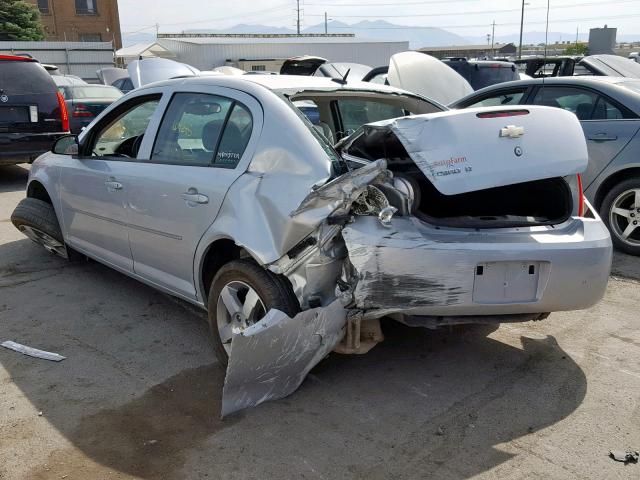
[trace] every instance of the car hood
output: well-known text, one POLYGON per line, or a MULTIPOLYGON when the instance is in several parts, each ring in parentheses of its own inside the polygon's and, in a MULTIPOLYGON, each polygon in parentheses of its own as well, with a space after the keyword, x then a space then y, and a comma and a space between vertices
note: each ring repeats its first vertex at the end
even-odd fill
POLYGON ((145 85, 156 82, 178 77, 195 76, 199 74, 199 70, 186 64, 163 58, 146 58, 148 59, 136 60, 130 63, 127 69, 129 77, 131 78, 134 88, 138 88, 145 85))
POLYGON ((96 71, 98 78, 102 84, 107 85, 112 85, 116 81, 122 78, 125 78, 129 76, 127 69, 111 67, 107 67, 96 71))
POLYGON ((590 67, 603 75, 610 76, 618 76, 630 78, 640 78, 640 64, 620 56, 614 55, 592 55, 583 58, 579 63, 590 67))
POLYGON ((415 52, 401 52, 391 57, 387 79, 390 85, 399 88, 424 96, 445 105, 466 96, 474 91, 469 82, 454 70, 439 60, 426 54, 415 52))

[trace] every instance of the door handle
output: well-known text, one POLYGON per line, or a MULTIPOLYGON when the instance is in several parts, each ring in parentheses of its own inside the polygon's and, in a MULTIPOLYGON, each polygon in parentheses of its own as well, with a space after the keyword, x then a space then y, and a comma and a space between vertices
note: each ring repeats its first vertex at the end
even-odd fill
POLYGON ((588 140, 597 141, 613 141, 617 140, 618 137, 614 135, 610 135, 606 133, 598 133, 588 137, 588 140))
POLYGON ((192 206, 196 204, 208 204, 209 200, 208 196, 198 193, 197 189, 193 188, 189 188, 187 192, 180 194, 181 198, 186 201, 188 205, 192 206))
POLYGON ((106 186, 108 190, 122 190, 123 186, 120 182, 117 182, 114 178, 110 178, 110 179, 105 181, 105 186, 106 186))

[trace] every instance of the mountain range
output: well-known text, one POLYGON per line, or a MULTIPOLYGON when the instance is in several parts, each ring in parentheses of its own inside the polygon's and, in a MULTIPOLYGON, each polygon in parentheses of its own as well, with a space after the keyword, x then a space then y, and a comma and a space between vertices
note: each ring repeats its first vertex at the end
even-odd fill
MULTIPOLYGON (((367 20, 352 24, 347 24, 336 20, 328 22, 328 33, 355 33, 357 37, 394 41, 409 41, 410 48, 414 49, 422 47, 454 45, 483 44, 487 42, 486 36, 476 36, 464 37, 437 27, 410 26, 398 25, 382 20, 371 21, 367 20)), ((262 25, 240 24, 224 30, 198 29, 186 29, 183 33, 251 33, 266 34, 271 33, 294 34, 295 30, 284 27, 277 27, 262 25)), ((125 47, 137 43, 148 43, 155 41, 155 35, 148 33, 125 34, 122 35, 125 47)), ((537 44, 545 42, 545 32, 524 32, 522 41, 526 44, 537 44)), ((559 41, 575 40, 575 33, 557 32, 549 32, 548 37, 549 44, 559 41)), ((495 41, 499 43, 519 43, 519 32, 509 34, 496 36, 495 41)), ((324 22, 304 29, 301 33, 324 33, 324 22)), ((618 40, 623 42, 640 40, 640 34, 635 35, 618 35, 618 40)), ((579 34, 579 38, 582 42, 588 39, 588 32, 579 34)))

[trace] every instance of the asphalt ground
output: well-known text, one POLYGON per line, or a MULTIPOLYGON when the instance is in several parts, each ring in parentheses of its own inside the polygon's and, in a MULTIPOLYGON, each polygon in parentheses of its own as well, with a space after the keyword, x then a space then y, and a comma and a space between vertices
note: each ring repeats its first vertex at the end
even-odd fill
POLYGON ((218 418, 224 372, 214 358, 203 315, 146 286, 94 262, 66 263, 23 237, 8 221, 12 210, 23 196, 28 171, 22 167, 0 168, 0 341, 11 340, 67 356, 58 364, 0 348, 0 478, 5 479, 314 479, 478 478, 487 479, 640 479, 640 465, 618 463, 607 457, 610 449, 640 450, 640 259, 617 254, 606 298, 591 310, 553 314, 545 321, 505 325, 492 332, 482 328, 430 331, 384 323, 387 340, 362 357, 331 354, 313 370, 300 389, 288 398, 249 409, 222 421, 218 418))

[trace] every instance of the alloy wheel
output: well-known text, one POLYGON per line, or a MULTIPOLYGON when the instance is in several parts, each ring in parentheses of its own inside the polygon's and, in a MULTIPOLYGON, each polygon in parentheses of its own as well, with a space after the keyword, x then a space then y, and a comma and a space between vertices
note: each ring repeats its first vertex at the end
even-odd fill
POLYGON ((610 225, 614 234, 623 242, 631 246, 640 246, 640 189, 631 189, 623 192, 615 198, 609 216, 610 225))
POLYGON ((52 237, 46 233, 34 227, 26 225, 22 225, 18 228, 23 234, 33 241, 43 246, 46 250, 63 258, 69 258, 64 243, 52 237))
POLYGON ((220 340, 227 353, 230 354, 231 343, 233 336, 239 334, 245 329, 261 320, 266 315, 266 309, 264 303, 258 294, 252 287, 245 283, 240 281, 231 281, 223 287, 217 300, 216 313, 217 324, 220 340))

